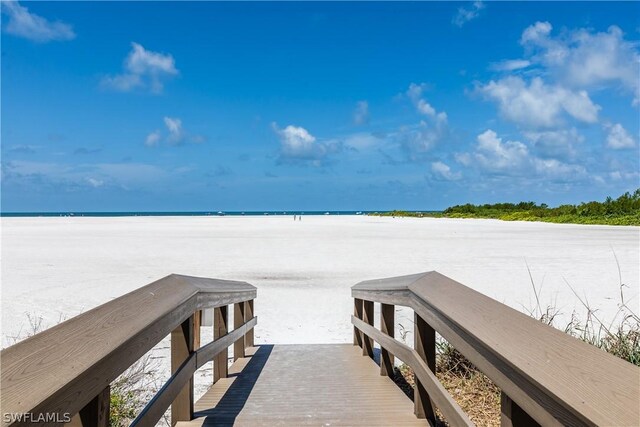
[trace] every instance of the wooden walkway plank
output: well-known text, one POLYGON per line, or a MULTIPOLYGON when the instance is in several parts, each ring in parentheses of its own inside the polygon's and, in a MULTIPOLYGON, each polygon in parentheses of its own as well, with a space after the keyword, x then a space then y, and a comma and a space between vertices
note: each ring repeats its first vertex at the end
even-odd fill
POLYGON ((217 382, 195 405, 196 413, 193 421, 177 423, 181 427, 210 426, 297 426, 301 425, 404 426, 427 426, 426 420, 417 419, 413 413, 413 404, 391 379, 379 374, 379 367, 370 357, 362 356, 360 348, 349 344, 330 345, 265 345, 247 349, 247 357, 238 359, 229 369, 229 378, 217 382))

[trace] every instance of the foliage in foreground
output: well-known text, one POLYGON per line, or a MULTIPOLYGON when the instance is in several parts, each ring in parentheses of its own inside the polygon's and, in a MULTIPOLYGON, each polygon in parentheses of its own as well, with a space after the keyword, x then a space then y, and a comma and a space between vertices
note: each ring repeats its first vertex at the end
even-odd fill
POLYGON ((574 205, 567 204, 552 208, 545 204, 536 204, 535 202, 503 203, 478 205, 468 204, 451 206, 440 213, 422 212, 395 211, 377 214, 381 216, 416 217, 476 218, 497 219, 508 221, 538 221, 558 223, 594 224, 617 225, 640 225, 640 188, 631 193, 627 192, 616 199, 609 197, 603 202, 592 201, 574 205))

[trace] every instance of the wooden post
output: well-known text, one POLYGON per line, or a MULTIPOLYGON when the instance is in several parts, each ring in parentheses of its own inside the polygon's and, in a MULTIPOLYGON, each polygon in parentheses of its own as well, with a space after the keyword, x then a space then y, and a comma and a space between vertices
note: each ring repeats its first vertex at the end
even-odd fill
MULTIPOLYGON (((391 337, 395 337, 394 305, 381 303, 380 329, 382 333, 386 334, 391 337)), ((385 376, 394 377, 394 356, 381 346, 380 375, 385 376)))
MULTIPOLYGON (((363 302, 363 318, 362 320, 370 325, 374 325, 374 302, 365 300, 363 302)), ((363 355, 373 358, 373 339, 369 337, 362 333, 363 345, 363 355)))
MULTIPOLYGON (((194 350, 194 346, 196 339, 195 327, 197 314, 195 313, 171 332, 171 363, 172 373, 175 373, 194 350)), ((193 405, 194 401, 193 394, 193 375, 171 404, 171 423, 174 427, 178 421, 190 421, 193 417, 193 405)))
MULTIPOLYGON (((435 330, 422 319, 418 314, 414 312, 414 348, 420 357, 426 361, 428 367, 435 373, 435 330)), ((436 418, 434 409, 428 394, 418 379, 415 377, 414 400, 414 409, 415 415, 419 418, 425 418, 435 425, 436 418)))
POLYGON ((76 416, 72 418, 71 422, 67 424, 74 427, 78 426, 87 427, 109 427, 110 403, 110 386, 108 386, 87 404, 76 416))
POLYGON ((193 347, 193 351, 197 350, 201 345, 201 328, 203 316, 202 310, 199 310, 194 313, 194 324, 193 347))
MULTIPOLYGON (((214 324, 213 328, 214 332, 214 340, 216 340, 228 333, 228 306, 223 306, 221 307, 214 308, 214 318, 213 320, 214 324)), ((221 378, 226 378, 228 375, 228 348, 226 348, 214 358, 213 375, 213 382, 216 383, 221 378)))
MULTIPOLYGON (((359 319, 363 318, 363 299, 354 298, 354 316, 359 319)), ((358 345, 359 347, 363 347, 362 340, 362 335, 360 331, 354 326, 354 339, 353 341, 354 345, 358 345)))
POLYGON ((540 427, 540 425, 515 403, 503 392, 501 392, 501 427, 540 427))
MULTIPOLYGON (((245 302, 245 323, 251 320, 254 316, 254 299, 245 302)), ((245 347, 254 347, 254 330, 252 327, 245 335, 245 347)))
MULTIPOLYGON (((245 302, 234 304, 234 329, 238 328, 244 324, 245 314, 245 302)), ((245 339, 244 335, 234 343, 234 361, 238 360, 237 359, 245 357, 245 339)))

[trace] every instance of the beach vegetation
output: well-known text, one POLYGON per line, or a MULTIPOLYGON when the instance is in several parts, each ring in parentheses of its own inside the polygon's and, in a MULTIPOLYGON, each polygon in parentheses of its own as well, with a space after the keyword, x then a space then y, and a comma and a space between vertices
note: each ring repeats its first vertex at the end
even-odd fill
POLYGON ((577 205, 566 204, 550 208, 547 204, 531 202, 484 204, 480 205, 468 204, 451 206, 441 212, 417 212, 397 210, 376 214, 380 216, 405 217, 465 218, 497 219, 507 221, 538 221, 556 223, 619 225, 640 226, 640 187, 633 192, 627 192, 615 199, 608 197, 602 202, 594 201, 584 202, 577 205))
MULTIPOLYGON (((555 304, 542 305, 540 295, 540 287, 536 286, 530 273, 531 283, 536 301, 533 308, 526 310, 529 315, 545 324, 562 330, 566 333, 628 362, 640 367, 640 317, 628 304, 624 292, 627 287, 622 281, 619 264, 618 267, 619 279, 618 310, 614 317, 606 322, 598 316, 598 311, 576 293, 568 282, 566 282, 585 310, 585 315, 574 310, 565 325, 561 324, 562 314, 555 304)), ((475 424, 485 426, 500 426, 500 388, 461 353, 439 335, 436 344, 436 376, 445 388, 475 424)), ((399 386, 406 382, 412 389, 415 385, 414 376, 410 367, 403 363, 396 370, 396 375, 402 379, 395 379, 399 386)), ((438 425, 448 425, 439 412, 438 425)), ((412 398, 412 391, 403 390, 412 398)), ((406 342, 406 332, 402 338, 406 342)))

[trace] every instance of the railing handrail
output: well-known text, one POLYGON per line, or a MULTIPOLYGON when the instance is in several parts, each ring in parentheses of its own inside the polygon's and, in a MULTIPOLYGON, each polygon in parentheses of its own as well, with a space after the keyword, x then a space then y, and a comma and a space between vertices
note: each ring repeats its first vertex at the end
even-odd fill
POLYGON ((439 273, 434 271, 414 275, 361 282, 352 287, 352 296, 356 299, 410 307, 419 316, 448 341, 501 388, 504 393, 537 422, 544 425, 636 425, 640 419, 640 369, 633 365, 473 290, 439 273))
POLYGON ((211 279, 172 274, 57 325, 3 350, 0 354, 1 366, 0 388, 2 413, 21 414, 29 413, 38 414, 76 414, 123 372, 198 310, 235 304, 254 299, 257 292, 255 287, 245 282, 211 279))

